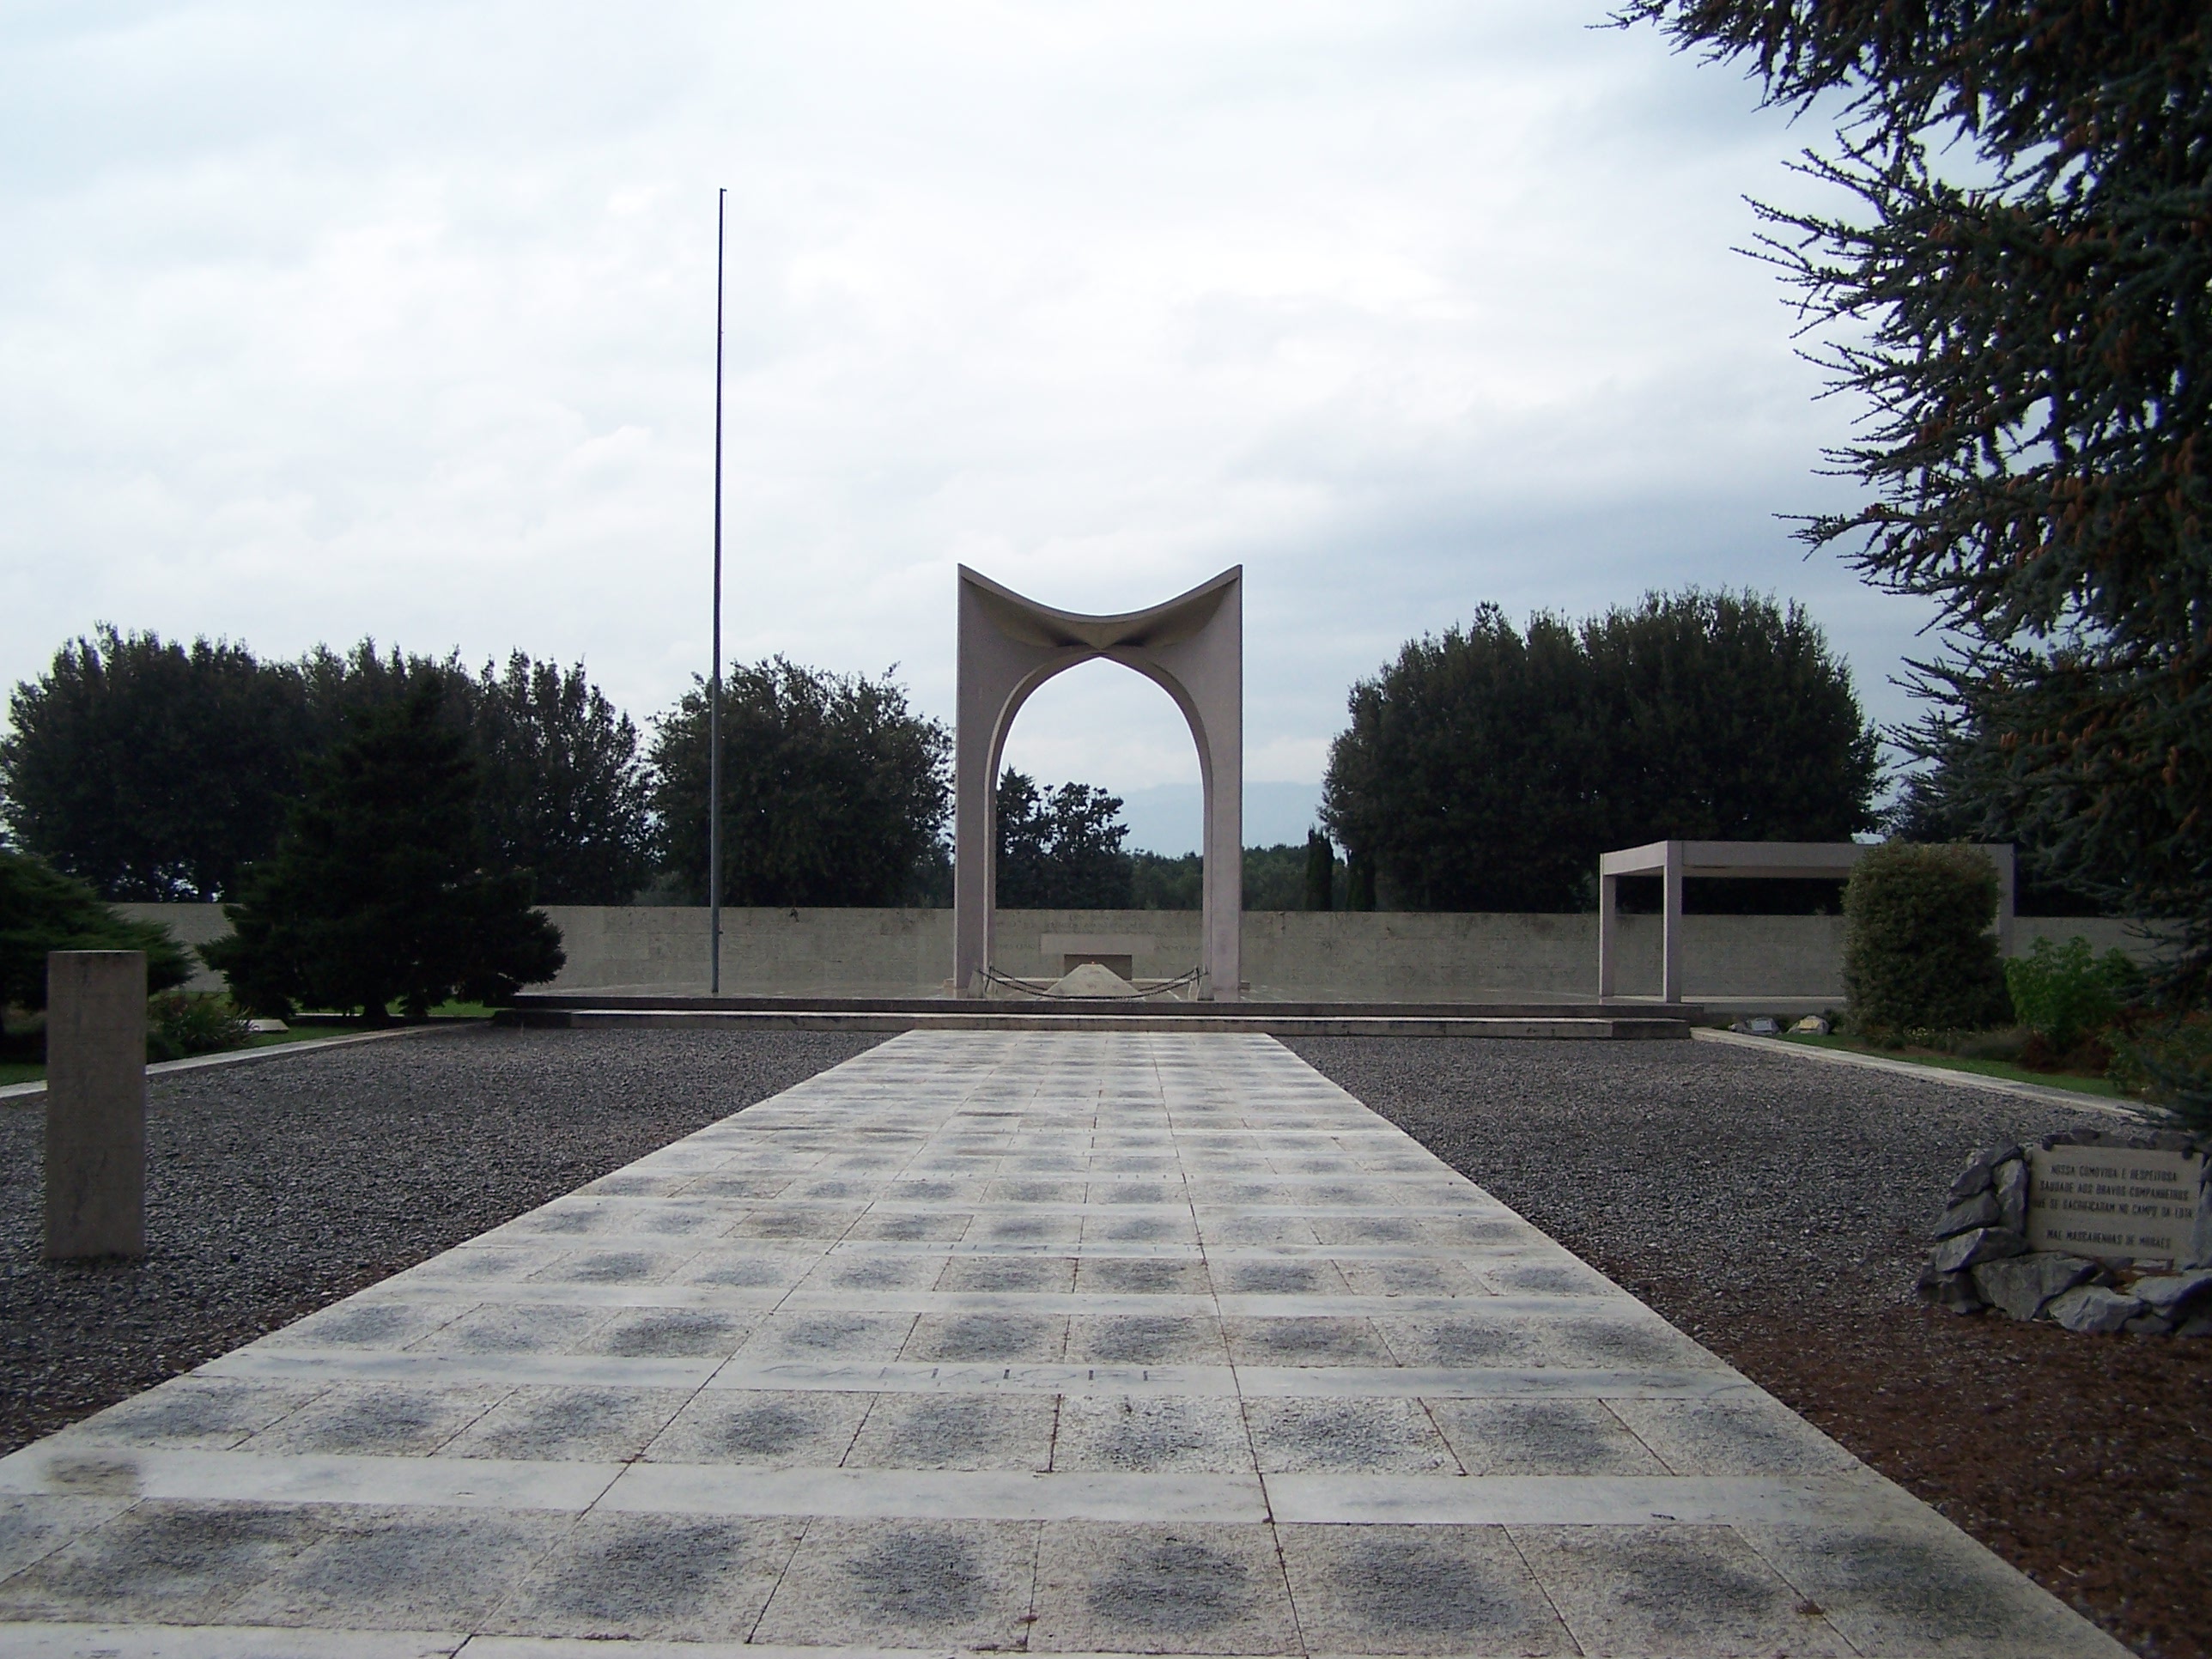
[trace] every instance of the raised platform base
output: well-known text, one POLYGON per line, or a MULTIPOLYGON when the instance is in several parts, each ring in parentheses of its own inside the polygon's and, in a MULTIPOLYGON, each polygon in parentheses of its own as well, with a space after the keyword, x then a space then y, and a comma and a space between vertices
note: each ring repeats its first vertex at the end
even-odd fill
POLYGON ((497 1024, 519 1026, 576 1028, 628 1025, 856 1030, 1190 1032, 1294 1036, 1447 1036, 1522 1039, 1686 1039, 1702 1011, 1686 1005, 1541 1003, 1524 1004, 1224 1003, 1067 1000, 1042 1002, 995 1002, 945 999, 655 996, 586 994, 524 994, 495 1018, 497 1024))

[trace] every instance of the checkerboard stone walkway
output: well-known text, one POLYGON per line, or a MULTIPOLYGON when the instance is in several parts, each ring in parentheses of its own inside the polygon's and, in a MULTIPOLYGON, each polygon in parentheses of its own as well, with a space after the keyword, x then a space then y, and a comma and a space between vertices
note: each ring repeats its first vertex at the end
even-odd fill
POLYGON ((905 1036, 276 1334, 0 1462, 0 1651, 18 1655, 584 1656, 917 1651, 1390 1655, 2115 1655, 2124 1650, 1265 1036, 951 1033, 905 1036))

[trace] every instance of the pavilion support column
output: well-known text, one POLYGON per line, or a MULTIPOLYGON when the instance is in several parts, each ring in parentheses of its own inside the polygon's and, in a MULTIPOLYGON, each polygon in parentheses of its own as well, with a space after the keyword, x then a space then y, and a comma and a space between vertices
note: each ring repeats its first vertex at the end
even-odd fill
POLYGON ((1616 957, 1619 940, 1618 877, 1601 873, 1599 881, 1598 936, 1598 997, 1602 1001, 1616 995, 1617 983, 1616 957))
POLYGON ((1682 969, 1683 917, 1684 842, 1671 839, 1665 843, 1663 873, 1662 958, 1662 1001, 1673 1005, 1684 1000, 1682 969))

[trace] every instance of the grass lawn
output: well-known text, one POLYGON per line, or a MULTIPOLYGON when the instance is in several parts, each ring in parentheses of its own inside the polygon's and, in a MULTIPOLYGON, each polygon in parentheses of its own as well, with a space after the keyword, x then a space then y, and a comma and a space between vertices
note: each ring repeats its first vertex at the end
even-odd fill
POLYGON ((1998 1060, 1960 1057, 1924 1049, 1887 1049, 1839 1036, 1787 1033, 1783 1040, 1796 1043, 1894 1059, 1936 1068, 1969 1072, 2007 1080, 2045 1085, 2107 1098, 2132 1100, 2108 1079, 2072 1073, 2037 1072, 2015 1064, 1998 1060))
MULTIPOLYGON (((282 1033, 266 1033, 253 1035, 242 1047, 250 1050, 324 1038, 341 1033, 329 1028, 295 1028, 282 1033)), ((45 1080, 46 1072, 43 1063, 30 1061, 0 1061, 0 1086, 45 1080)), ((234 1049, 217 1052, 238 1052, 234 1049)))

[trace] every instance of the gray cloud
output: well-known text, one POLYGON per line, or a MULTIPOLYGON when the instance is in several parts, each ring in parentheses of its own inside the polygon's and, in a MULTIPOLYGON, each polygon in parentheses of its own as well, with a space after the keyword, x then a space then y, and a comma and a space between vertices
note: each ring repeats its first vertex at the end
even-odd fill
MULTIPOLYGON (((92 622, 244 637, 270 653, 372 635, 418 649, 579 656, 637 714, 663 708, 705 664, 714 187, 731 186, 729 491, 731 647, 871 671, 897 660, 926 708, 950 713, 952 566, 962 560, 1057 604, 1108 610, 1146 605, 1241 560, 1249 574, 1249 750, 1256 779, 1311 783, 1352 678, 1485 601, 1578 614, 1685 581, 1758 586, 1813 605, 1885 718, 1905 711, 1886 683, 1926 612, 1867 591, 1831 558, 1805 562, 1775 516, 1841 499, 1813 469, 1851 411, 1820 402, 1771 276, 1730 251, 1755 231, 1743 195, 1802 192, 1782 163, 1820 131, 1757 111, 1747 84, 1556 5, 586 7, 513 3, 325 5, 15 9, 0 35, 0 174, 14 257, 0 264, 0 420, 9 512, 0 522, 0 677, 21 679, 92 622)), ((1195 767, 1164 698, 1094 676, 1041 697, 1013 735, 1017 763, 1127 791, 1188 783, 1195 767)))

